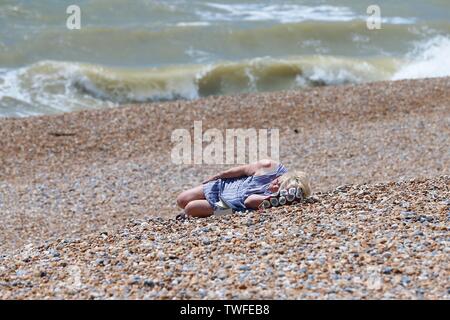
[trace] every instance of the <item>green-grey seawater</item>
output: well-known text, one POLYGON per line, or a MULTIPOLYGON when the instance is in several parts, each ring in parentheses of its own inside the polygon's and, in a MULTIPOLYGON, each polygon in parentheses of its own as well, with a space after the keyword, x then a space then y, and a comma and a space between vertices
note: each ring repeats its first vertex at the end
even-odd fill
POLYGON ((140 0, 41 0, 37 1, 17 0, 1 0, 0 5, 0 116, 25 116, 94 108, 111 107, 127 103, 179 99, 194 99, 203 96, 244 92, 279 90, 312 86, 450 75, 450 2, 442 0, 422 1, 376 1, 381 10, 381 30, 369 30, 366 23, 368 17, 367 8, 373 1, 328 0, 320 1, 228 1, 184 0, 162 1, 140 0), (68 30, 66 8, 74 3, 81 9, 81 30, 68 30))

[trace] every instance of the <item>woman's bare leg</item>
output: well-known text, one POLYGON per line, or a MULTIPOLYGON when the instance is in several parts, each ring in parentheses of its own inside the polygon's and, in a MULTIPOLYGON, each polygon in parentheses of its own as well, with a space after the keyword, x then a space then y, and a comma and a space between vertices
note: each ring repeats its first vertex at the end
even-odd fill
POLYGON ((196 200, 204 200, 205 198, 203 190, 203 185, 201 185, 194 188, 184 191, 178 195, 177 199, 177 203, 180 208, 185 209, 189 202, 196 200))
POLYGON ((213 214, 213 209, 207 200, 193 200, 188 203, 184 209, 187 216, 192 217, 207 217, 213 214))

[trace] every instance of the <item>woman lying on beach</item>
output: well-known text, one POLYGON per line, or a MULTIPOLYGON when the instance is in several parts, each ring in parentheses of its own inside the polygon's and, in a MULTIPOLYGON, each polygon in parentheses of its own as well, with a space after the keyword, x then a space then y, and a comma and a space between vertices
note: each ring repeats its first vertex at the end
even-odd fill
POLYGON ((189 217, 207 217, 222 209, 231 209, 235 211, 254 210, 263 207, 267 207, 295 203, 297 199, 307 198, 311 193, 308 179, 305 173, 300 171, 288 172, 286 168, 281 164, 275 161, 265 159, 251 164, 235 167, 207 179, 201 185, 183 192, 177 198, 177 205, 184 210, 176 219, 183 219, 189 217))

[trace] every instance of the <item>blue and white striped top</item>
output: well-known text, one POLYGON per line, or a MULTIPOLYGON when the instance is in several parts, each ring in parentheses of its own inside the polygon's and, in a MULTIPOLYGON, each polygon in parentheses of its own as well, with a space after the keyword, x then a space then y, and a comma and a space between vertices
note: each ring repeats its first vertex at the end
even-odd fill
POLYGON ((206 199, 213 208, 217 210, 216 203, 220 200, 226 203, 229 207, 236 211, 241 211, 249 209, 245 207, 244 202, 247 197, 253 194, 271 195, 271 193, 268 189, 271 182, 280 176, 286 173, 287 169, 281 164, 279 164, 276 169, 271 172, 258 176, 245 176, 236 178, 220 179, 209 182, 203 185, 203 189, 206 199))

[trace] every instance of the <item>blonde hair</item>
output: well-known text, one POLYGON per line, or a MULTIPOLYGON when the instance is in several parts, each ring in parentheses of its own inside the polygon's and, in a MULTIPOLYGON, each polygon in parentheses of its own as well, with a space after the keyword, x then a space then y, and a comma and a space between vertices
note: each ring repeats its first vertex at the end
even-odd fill
POLYGON ((309 179, 306 173, 302 171, 291 171, 287 173, 280 176, 280 190, 287 190, 290 188, 301 188, 302 191, 305 198, 310 196, 311 194, 311 190, 309 182, 309 179))

